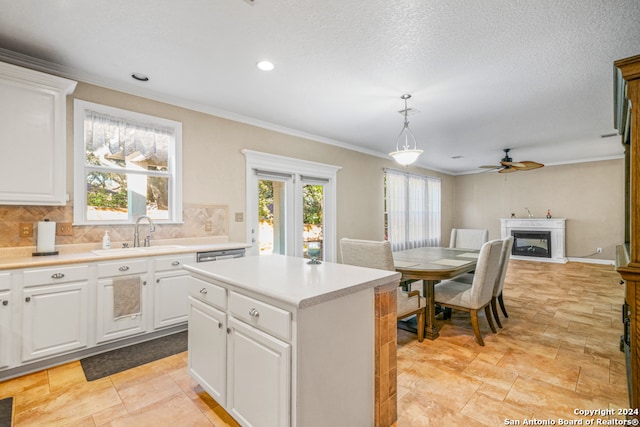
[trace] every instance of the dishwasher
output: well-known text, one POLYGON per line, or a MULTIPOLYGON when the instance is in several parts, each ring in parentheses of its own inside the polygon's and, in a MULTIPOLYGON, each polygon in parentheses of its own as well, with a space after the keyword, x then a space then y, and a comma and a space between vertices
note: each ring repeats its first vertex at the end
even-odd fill
POLYGON ((209 251, 196 252, 196 262, 207 262, 235 258, 243 257, 245 254, 245 248, 240 248, 236 249, 216 250, 209 251))

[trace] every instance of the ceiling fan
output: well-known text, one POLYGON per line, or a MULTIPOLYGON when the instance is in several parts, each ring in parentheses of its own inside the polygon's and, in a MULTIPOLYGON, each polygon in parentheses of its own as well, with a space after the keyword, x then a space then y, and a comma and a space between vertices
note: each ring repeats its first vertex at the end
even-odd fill
POLYGON ((531 161, 514 162, 508 154, 510 150, 508 147, 507 149, 503 149, 505 156, 501 160, 499 165, 484 165, 479 168, 484 168, 496 170, 500 173, 509 173, 513 172, 530 170, 540 168, 544 166, 543 164, 537 162, 531 161))

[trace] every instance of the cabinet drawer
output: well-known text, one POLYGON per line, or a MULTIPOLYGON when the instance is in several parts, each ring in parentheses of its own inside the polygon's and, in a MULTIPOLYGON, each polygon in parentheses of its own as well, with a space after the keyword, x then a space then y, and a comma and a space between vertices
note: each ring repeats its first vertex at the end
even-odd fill
POLYGON ((11 289, 11 273, 0 273, 0 291, 9 290, 11 289))
POLYGON ((89 269, 87 265, 81 265, 79 266, 71 266, 25 270, 23 275, 24 285, 26 287, 46 284, 61 283, 76 281, 87 280, 89 275, 89 269))
POLYGON ((126 275, 141 273, 147 273, 147 259, 134 260, 124 259, 116 262, 102 263, 98 264, 98 277, 108 277, 126 275))
POLYGON ((189 276, 189 295, 204 302, 218 307, 224 310, 226 309, 226 289, 212 283, 189 276))
POLYGON ((195 262, 195 254, 190 254, 188 255, 179 255, 165 256, 159 257, 155 259, 155 271, 164 271, 177 270, 182 269, 183 265, 195 262))
POLYGON ((290 312, 244 295, 231 291, 229 298, 229 311, 233 316, 276 336, 290 341, 291 335, 291 316, 290 312))

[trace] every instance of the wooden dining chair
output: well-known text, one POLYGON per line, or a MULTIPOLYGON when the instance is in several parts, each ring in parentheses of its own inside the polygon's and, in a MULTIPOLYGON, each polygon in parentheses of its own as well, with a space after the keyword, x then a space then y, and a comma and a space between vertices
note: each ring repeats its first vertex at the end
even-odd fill
MULTIPOLYGON (((340 244, 342 263, 355 266, 395 271, 395 267, 390 243, 387 241, 373 241, 342 238, 340 244)), ((424 338, 424 331, 426 311, 426 299, 420 296, 419 291, 404 292, 399 286, 397 292, 397 318, 398 320, 407 318, 416 315, 418 340, 422 342, 424 338)))
POLYGON ((495 333, 497 331, 493 322, 490 307, 499 270, 500 258, 503 245, 503 241, 498 239, 487 242, 481 248, 471 286, 467 283, 459 282, 454 279, 442 281, 434 286, 434 297, 435 303, 441 306, 453 309, 466 311, 470 313, 473 330, 478 344, 485 346, 480 330, 478 320, 478 312, 483 309, 491 330, 495 333))

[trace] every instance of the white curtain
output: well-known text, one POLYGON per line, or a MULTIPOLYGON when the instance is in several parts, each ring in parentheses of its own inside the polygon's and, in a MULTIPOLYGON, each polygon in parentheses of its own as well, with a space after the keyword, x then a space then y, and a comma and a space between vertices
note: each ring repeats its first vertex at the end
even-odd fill
POLYGON ((441 183, 440 179, 391 170, 386 170, 386 198, 388 237, 394 251, 427 246, 439 246, 441 241, 441 183))
POLYGON ((143 159, 153 159, 155 164, 166 165, 171 134, 171 130, 163 127, 134 123, 129 120, 115 117, 92 111, 86 109, 85 118, 85 143, 86 151, 111 156, 120 154, 124 160, 136 152, 143 159))

